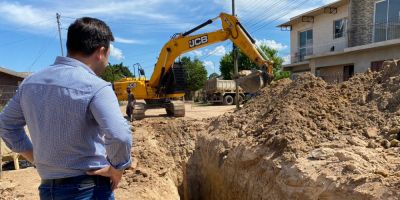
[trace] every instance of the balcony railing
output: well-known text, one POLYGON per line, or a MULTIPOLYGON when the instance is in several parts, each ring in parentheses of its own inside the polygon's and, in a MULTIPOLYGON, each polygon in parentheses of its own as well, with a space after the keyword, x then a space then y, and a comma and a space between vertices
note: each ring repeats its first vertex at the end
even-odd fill
POLYGON ((395 22, 381 23, 376 24, 372 27, 373 29, 373 42, 378 42, 395 39, 399 39, 400 37, 400 21, 393 21, 395 22))
POLYGON ((367 26, 357 27, 349 27, 344 35, 344 39, 340 38, 334 39, 329 43, 324 43, 322 44, 318 41, 314 41, 314 45, 306 48, 297 48, 296 52, 292 52, 290 56, 291 58, 291 63, 298 63, 306 60, 305 57, 311 55, 317 55, 326 53, 333 52, 343 51, 345 48, 371 44, 384 41, 396 39, 400 39, 400 20, 398 21, 392 21, 388 23, 371 24, 367 26))

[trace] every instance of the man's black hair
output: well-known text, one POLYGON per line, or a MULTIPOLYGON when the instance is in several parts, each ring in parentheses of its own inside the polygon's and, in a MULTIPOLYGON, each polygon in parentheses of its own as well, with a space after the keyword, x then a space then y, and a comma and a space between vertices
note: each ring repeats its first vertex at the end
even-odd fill
POLYGON ((113 35, 110 29, 106 24, 106 23, 98 19, 94 18, 87 17, 83 17, 76 20, 74 23, 70 25, 68 29, 67 44, 67 48, 68 52, 72 53, 76 53, 80 52, 87 56, 91 55, 97 49, 100 47, 104 47, 108 50, 111 41, 115 41, 113 35))

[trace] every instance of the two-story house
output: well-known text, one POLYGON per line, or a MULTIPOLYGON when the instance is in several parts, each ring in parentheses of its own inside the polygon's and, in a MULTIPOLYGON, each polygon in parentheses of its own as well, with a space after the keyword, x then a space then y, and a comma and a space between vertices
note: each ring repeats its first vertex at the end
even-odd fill
POLYGON ((340 0, 294 17, 289 21, 279 25, 282 29, 291 31, 291 63, 283 66, 284 70, 291 71, 293 78, 300 73, 306 72, 310 72, 318 76, 331 83, 344 81, 351 77, 355 73, 365 72, 369 69, 374 70, 380 70, 384 60, 400 58, 400 0, 340 0))

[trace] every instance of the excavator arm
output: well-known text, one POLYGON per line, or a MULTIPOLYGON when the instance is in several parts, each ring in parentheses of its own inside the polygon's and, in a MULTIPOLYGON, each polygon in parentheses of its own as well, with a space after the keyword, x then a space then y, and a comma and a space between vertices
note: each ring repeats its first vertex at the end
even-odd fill
MULTIPOLYGON (((218 17, 210 20, 182 34, 178 34, 165 44, 160 53, 151 78, 148 83, 150 87, 155 88, 159 87, 161 81, 165 75, 171 68, 176 58, 184 53, 198 49, 215 43, 222 42, 229 39, 246 55, 258 65, 263 72, 260 72, 255 75, 253 73, 253 80, 260 77, 261 83, 252 83, 249 85, 256 84, 260 84, 256 88, 264 86, 272 79, 272 64, 261 50, 257 46, 254 39, 251 37, 240 23, 236 17, 222 12, 218 17), (222 29, 212 32, 195 35, 190 34, 214 22, 217 18, 221 18, 222 29)), ((246 86, 246 82, 249 83, 249 81, 244 81, 243 79, 239 84, 244 83, 240 86, 246 86)))

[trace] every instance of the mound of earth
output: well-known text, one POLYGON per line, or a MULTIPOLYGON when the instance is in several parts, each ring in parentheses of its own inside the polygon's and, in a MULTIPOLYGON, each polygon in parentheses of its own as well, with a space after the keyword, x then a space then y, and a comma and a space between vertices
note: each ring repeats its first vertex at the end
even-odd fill
POLYGON ((221 116, 213 120, 208 127, 208 132, 198 136, 194 153, 189 160, 186 173, 189 184, 188 199, 398 199, 400 182, 399 134, 400 130, 400 69, 396 61, 392 61, 382 72, 369 72, 357 75, 346 82, 336 85, 329 85, 321 79, 309 74, 302 75, 296 81, 282 80, 274 83, 265 89, 255 98, 249 102, 239 111, 221 116))

